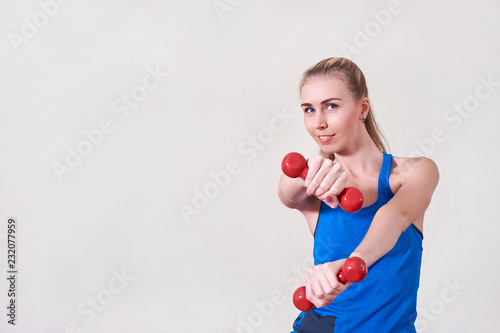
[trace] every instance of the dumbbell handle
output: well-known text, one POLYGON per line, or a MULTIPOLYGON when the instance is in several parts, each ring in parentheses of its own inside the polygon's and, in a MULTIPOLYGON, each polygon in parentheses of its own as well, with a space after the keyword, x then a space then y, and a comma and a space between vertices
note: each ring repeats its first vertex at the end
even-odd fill
MULTIPOLYGON (((338 278, 341 283, 352 282, 358 282, 364 279, 366 275, 367 271, 366 264, 361 258, 357 257, 349 257, 344 263, 341 270, 338 275, 338 278)), ((306 297, 306 287, 302 286, 295 291, 293 295, 293 302, 297 309, 303 311, 307 311, 312 310, 315 306, 306 297)))
MULTIPOLYGON (((309 169, 306 160, 301 154, 294 152, 288 154, 283 158, 282 163, 282 170, 284 174, 291 178, 296 178, 300 177, 305 180, 309 169)), ((338 196, 337 195, 340 205, 344 211, 352 213, 357 211, 361 209, 364 201, 362 192, 354 187, 345 188, 338 196)))

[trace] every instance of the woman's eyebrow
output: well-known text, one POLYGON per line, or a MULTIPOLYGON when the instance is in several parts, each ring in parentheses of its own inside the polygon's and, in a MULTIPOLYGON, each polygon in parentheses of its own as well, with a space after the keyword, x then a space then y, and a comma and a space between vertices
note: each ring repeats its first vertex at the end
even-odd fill
MULTIPOLYGON (((321 102, 320 104, 325 104, 333 100, 342 100, 339 98, 331 98, 327 99, 321 102)), ((300 107, 307 106, 312 106, 312 104, 308 103, 304 103, 300 105, 302 106, 300 107)))

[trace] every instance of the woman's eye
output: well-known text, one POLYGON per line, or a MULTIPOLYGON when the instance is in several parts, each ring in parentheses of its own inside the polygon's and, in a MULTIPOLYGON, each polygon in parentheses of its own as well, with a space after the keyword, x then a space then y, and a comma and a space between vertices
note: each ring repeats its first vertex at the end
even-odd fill
POLYGON ((335 104, 327 104, 326 108, 329 110, 333 110, 337 108, 339 106, 335 104))
POLYGON ((310 113, 314 112, 314 109, 312 108, 305 108, 304 111, 306 113, 310 113))

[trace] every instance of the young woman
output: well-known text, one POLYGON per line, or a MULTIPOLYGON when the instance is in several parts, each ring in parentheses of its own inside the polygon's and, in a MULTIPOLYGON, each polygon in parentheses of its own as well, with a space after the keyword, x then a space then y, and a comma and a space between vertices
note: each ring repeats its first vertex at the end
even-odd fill
POLYGON ((298 210, 304 215, 314 239, 314 255, 315 265, 310 268, 305 278, 307 299, 317 307, 313 310, 301 313, 293 325, 294 331, 299 333, 386 332, 415 332, 416 304, 420 273, 424 216, 439 178, 438 169, 432 160, 422 157, 414 158, 394 157, 387 153, 382 138, 371 109, 364 75, 352 61, 342 58, 329 58, 320 62, 306 71, 300 84, 300 96, 306 129, 319 146, 320 154, 308 159, 309 170, 306 179, 281 177, 278 190, 280 198, 284 205, 298 210), (366 262, 368 269, 367 277, 359 283, 339 283, 337 276, 345 259, 352 256, 360 257, 366 262), (340 208, 337 196, 344 188, 353 186, 360 189, 364 196, 364 207, 356 213, 347 213, 340 208))

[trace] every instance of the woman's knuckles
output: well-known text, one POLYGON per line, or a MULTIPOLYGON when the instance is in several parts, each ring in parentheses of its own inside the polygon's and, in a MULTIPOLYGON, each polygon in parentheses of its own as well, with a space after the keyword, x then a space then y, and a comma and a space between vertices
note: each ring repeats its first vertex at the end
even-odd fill
POLYGON ((332 167, 332 171, 339 173, 340 172, 345 172, 342 168, 340 164, 338 163, 333 163, 332 167))
POLYGON ((331 286, 323 286, 323 288, 325 295, 331 295, 335 294, 335 289, 331 286))

